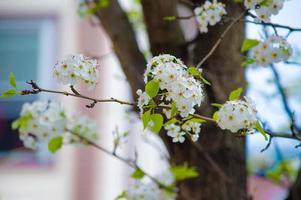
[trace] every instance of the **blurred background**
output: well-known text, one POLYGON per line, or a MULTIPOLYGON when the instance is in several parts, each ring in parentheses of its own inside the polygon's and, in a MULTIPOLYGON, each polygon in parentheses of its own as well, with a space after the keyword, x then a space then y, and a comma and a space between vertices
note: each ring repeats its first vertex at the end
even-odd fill
MULTIPOLYGON (((112 133, 129 131, 129 137, 119 149, 119 153, 125 156, 133 155, 136 149, 139 153, 139 161, 145 170, 154 174, 168 166, 165 161, 166 151, 161 141, 153 135, 146 135, 134 114, 130 113, 128 107, 112 104, 100 104, 91 109, 85 107, 87 102, 67 97, 61 97, 44 94, 37 96, 18 96, 8 99, 0 100, 0 200, 79 200, 114 199, 128 184, 128 176, 133 171, 120 162, 89 147, 77 146, 68 146, 54 156, 48 153, 47 148, 34 152, 23 148, 17 133, 10 130, 11 122, 18 117, 22 104, 37 99, 55 99, 62 102, 66 108, 72 112, 79 112, 90 116, 98 122, 100 135, 98 143, 109 149, 113 148, 112 133)), ((19 89, 27 88, 25 81, 30 80, 35 80, 45 88, 66 89, 59 86, 52 77, 52 66, 60 59, 70 54, 82 53, 88 56, 98 58, 100 65, 100 82, 95 90, 89 92, 82 88, 78 88, 82 93, 100 98, 113 97, 130 101, 130 89, 112 49, 110 41, 98 21, 90 17, 81 17, 81 11, 76 0, 0 0, 0 92, 8 88, 8 76, 11 71, 16 75, 19 89)), ((247 147, 249 181, 248 188, 255 200, 268 199, 284 199, 287 193, 287 189, 293 182, 300 167, 301 148, 293 148, 300 143, 296 141, 285 139, 273 139, 269 149, 261 153, 266 144, 261 135, 252 135, 247 138, 248 143, 247 147)), ((246 74, 248 83, 247 94, 253 98, 257 105, 260 117, 270 130, 289 132, 290 121, 283 107, 271 70, 265 68, 247 67, 246 74)), ((301 33, 292 33, 289 38, 289 42, 293 44, 294 52, 293 60, 298 64, 277 64, 281 82, 288 96, 289 105, 295 112, 297 124, 301 125, 301 74, 300 55, 301 33)), ((148 46, 144 27, 141 21, 141 7, 133 0, 121 0, 122 5, 135 25, 140 48, 149 56, 148 46)), ((301 28, 300 14, 301 2, 297 0, 287 1, 278 16, 272 18, 273 22, 301 28)), ((259 26, 247 25, 247 37, 260 39, 263 31, 259 26)), ((192 20, 184 22, 186 27, 195 26, 195 22, 192 20)), ((197 33, 194 27, 188 37, 192 37, 197 33)), ((186 13, 185 8, 180 11, 186 13)))

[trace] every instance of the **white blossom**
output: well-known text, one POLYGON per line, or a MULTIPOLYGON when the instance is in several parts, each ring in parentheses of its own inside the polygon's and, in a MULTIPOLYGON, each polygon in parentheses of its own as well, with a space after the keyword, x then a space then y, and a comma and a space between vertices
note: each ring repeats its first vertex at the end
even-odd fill
POLYGON ((186 133, 183 131, 182 131, 180 126, 174 124, 170 124, 170 125, 165 126, 165 130, 167 130, 167 135, 173 138, 172 141, 175 143, 179 142, 182 143, 185 141, 185 137, 184 136, 186 133))
POLYGON ((220 22, 222 18, 222 16, 226 14, 225 6, 223 3, 217 2, 217 0, 212 1, 214 2, 207 1, 200 7, 196 7, 194 10, 197 22, 198 22, 199 30, 201 33, 205 33, 208 32, 208 25, 213 26, 220 22))
POLYGON ((282 8, 283 8, 283 4, 285 0, 270 0, 266 1, 262 0, 245 0, 244 3, 245 7, 248 9, 254 10, 256 14, 257 19, 261 21, 268 22, 270 22, 270 19, 272 15, 277 15, 282 8))
POLYGON ((232 132, 237 132, 241 130, 247 131, 251 131, 255 127, 257 120, 257 115, 256 117, 257 112, 256 108, 253 102, 249 98, 245 97, 244 100, 228 101, 219 109, 218 114, 218 118, 217 123, 220 128, 229 130, 232 132))
POLYGON ((25 103, 22 108, 20 115, 20 118, 16 120, 13 124, 17 128, 19 128, 20 138, 23 142, 25 147, 35 149, 39 146, 40 142, 49 142, 53 138, 58 136, 62 137, 64 142, 73 143, 86 143, 85 140, 94 141, 97 139, 97 126, 95 122, 88 118, 83 115, 72 115, 66 112, 62 105, 54 101, 40 101, 38 100, 31 103, 25 103), (75 135, 79 135, 85 139, 80 138, 75 135))
MULTIPOLYGON (((195 111, 194 106, 200 106, 203 101, 204 97, 203 86, 201 82, 197 80, 187 72, 187 67, 183 64, 181 60, 173 56, 167 54, 163 54, 155 57, 147 64, 147 68, 144 75, 144 78, 146 82, 152 79, 158 81, 160 89, 166 95, 164 96, 167 101, 169 106, 172 101, 174 101, 179 112, 182 117, 186 117, 190 114, 193 114, 195 111)), ((145 95, 142 91, 138 90, 140 102, 138 102, 138 106, 147 105, 143 102, 149 102, 149 97, 145 95)))
POLYGON ((142 92, 141 88, 140 90, 139 88, 136 93, 137 93, 138 97, 138 106, 142 114, 143 110, 143 106, 148 105, 148 104, 151 99, 151 98, 146 92, 142 92))
POLYGON ((37 141, 44 141, 49 142, 50 139, 56 136, 62 135, 65 131, 66 127, 66 118, 65 111, 61 105, 55 102, 45 101, 36 101, 32 103, 25 103, 22 108, 21 112, 20 123, 23 123, 20 129, 20 138, 24 143, 25 146, 31 148, 35 148, 39 145, 36 144, 37 141))
POLYGON ((74 85, 81 81, 82 82, 86 84, 92 88, 96 86, 98 79, 99 75, 97 67, 98 65, 96 60, 92 59, 91 59, 80 54, 78 55, 72 55, 68 56, 59 62, 54 66, 54 76, 59 82, 63 84, 74 85))
POLYGON ((251 58, 255 60, 256 64, 264 66, 267 66, 268 64, 275 63, 283 61, 287 61, 292 54, 292 48, 291 46, 283 37, 279 36, 270 36, 270 37, 265 40, 265 41, 261 42, 256 46, 252 48, 251 54, 251 58))

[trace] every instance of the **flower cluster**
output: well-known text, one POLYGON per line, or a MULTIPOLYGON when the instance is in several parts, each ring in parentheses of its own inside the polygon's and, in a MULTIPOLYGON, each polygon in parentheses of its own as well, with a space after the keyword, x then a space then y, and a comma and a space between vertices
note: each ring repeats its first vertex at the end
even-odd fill
POLYGON ((54 75, 55 77, 60 83, 65 84, 74 85, 81 81, 91 87, 95 87, 97 83, 98 79, 98 72, 97 65, 98 65, 96 60, 88 58, 80 54, 81 55, 72 55, 68 56, 54 66, 54 75))
POLYGON ((257 111, 255 106, 251 99, 245 97, 244 100, 227 101, 219 110, 218 113, 218 118, 217 123, 220 128, 230 130, 230 131, 235 133, 239 131, 250 131, 255 128, 255 127, 257 120, 257 111))
POLYGON ((88 140, 93 141, 98 138, 96 133, 97 127, 96 123, 84 116, 80 116, 68 115, 64 109, 59 103, 52 101, 36 101, 32 103, 25 103, 22 108, 20 118, 16 120, 13 124, 13 128, 19 128, 20 138, 23 142, 25 147, 35 149, 38 147, 39 142, 44 142, 48 143, 52 138, 59 136, 63 138, 65 142, 74 143, 86 143, 81 139, 84 138, 88 140), (77 135, 81 136, 82 138, 79 138, 77 135))
POLYGON ((182 143, 185 141, 185 135, 189 135, 190 136, 192 141, 194 141, 194 142, 198 140, 200 131, 201 129, 201 123, 197 122, 194 122, 190 120, 189 120, 182 125, 176 125, 175 123, 165 126, 165 130, 167 130, 167 135, 173 138, 172 142, 173 141, 175 143, 179 142, 182 143))
MULTIPOLYGON (((201 82, 197 80, 191 75, 187 72, 187 68, 182 62, 182 61, 173 56, 167 54, 163 54, 155 57, 147 64, 147 69, 144 75, 144 78, 146 82, 149 80, 156 80, 159 84, 159 88, 162 92, 160 97, 162 101, 166 103, 167 106, 171 106, 171 102, 175 102, 177 110, 182 117, 186 117, 190 114, 193 114, 195 111, 194 107, 197 105, 200 106, 204 99, 204 95, 201 82)), ((150 97, 140 91, 137 92, 140 93, 139 98, 138 106, 141 108, 149 103, 150 97)))
POLYGON ((244 3, 245 7, 248 9, 254 10, 258 19, 265 22, 269 22, 272 15, 277 15, 282 8, 285 0, 245 0, 244 3))
MULTIPOLYGON (((176 194, 174 193, 168 192, 163 189, 159 188, 159 186, 155 183, 151 181, 143 180, 137 180, 135 183, 130 185, 125 192, 125 199, 130 200, 175 200, 176 198, 176 194)), ((175 179, 172 173, 168 171, 162 173, 159 177, 155 177, 160 181, 160 183, 168 187, 175 183, 175 179)))
POLYGON ((208 25, 213 26, 222 20, 222 16, 226 14, 225 6, 223 3, 217 2, 217 0, 212 1, 214 2, 206 1, 205 4, 200 7, 195 8, 194 12, 196 17, 197 23, 198 21, 199 30, 201 33, 205 33, 208 32, 208 25))
POLYGON ((41 101, 37 101, 32 103, 25 103, 22 108, 20 120, 15 123, 19 123, 20 129, 20 138, 24 143, 26 147, 34 149, 37 147, 37 141, 42 141, 49 142, 52 137, 60 135, 65 132, 67 119, 66 118, 65 112, 61 105, 57 103, 53 102, 41 101))
POLYGON ((258 64, 264 66, 269 65, 267 64, 275 63, 283 61, 287 61, 288 59, 292 54, 292 48, 291 46, 283 37, 279 36, 270 36, 268 39, 260 43, 252 49, 252 59, 254 59, 257 65, 258 64))

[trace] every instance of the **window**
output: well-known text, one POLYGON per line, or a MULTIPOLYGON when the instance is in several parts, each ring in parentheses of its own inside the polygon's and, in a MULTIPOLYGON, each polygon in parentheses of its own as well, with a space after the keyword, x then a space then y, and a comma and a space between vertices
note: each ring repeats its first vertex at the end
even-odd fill
MULTIPOLYGON (((35 18, 8 18, 0 17, 0 91, 3 91, 10 87, 8 81, 8 74, 13 71, 16 77, 18 88, 25 88, 29 87, 24 83, 28 80, 37 80, 44 85, 48 85, 51 83, 49 73, 54 62, 55 58, 56 31, 55 26, 55 20, 49 17, 35 18)), ((6 159, 15 160, 22 156, 22 162, 27 163, 49 163, 49 159, 43 159, 45 152, 34 153, 23 148, 18 136, 17 132, 12 131, 10 127, 13 120, 17 118, 24 102, 33 101, 38 98, 36 95, 29 95, 27 96, 17 96, 12 98, 0 100, 0 162, 8 161, 6 159), (43 157, 39 155, 43 153, 43 157)), ((43 98, 41 95, 39 98, 43 98)))

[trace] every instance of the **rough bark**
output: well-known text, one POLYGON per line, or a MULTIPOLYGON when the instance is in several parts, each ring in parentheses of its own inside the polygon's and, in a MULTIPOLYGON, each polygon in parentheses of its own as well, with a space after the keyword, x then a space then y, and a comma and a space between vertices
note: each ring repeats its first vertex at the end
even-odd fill
POLYGON ((146 25, 150 43, 151 51, 154 56, 165 53, 169 53, 175 55, 176 57, 180 57, 184 60, 186 60, 187 53, 187 49, 181 46, 185 41, 183 33, 181 29, 179 21, 175 20, 176 21, 167 21, 162 19, 167 16, 177 16, 177 10, 178 0, 142 0, 142 4, 145 23, 146 25))
POLYGON ((295 182, 290 189, 289 194, 286 200, 300 200, 301 198, 301 169, 300 169, 296 180, 295 182))
POLYGON ((133 96, 137 96, 135 94, 136 90, 143 87, 143 77, 142 75, 144 71, 146 63, 145 59, 139 48, 135 37, 135 33, 132 26, 129 21, 126 14, 121 7, 117 0, 110 0, 109 6, 100 10, 96 15, 100 20, 103 26, 111 40, 115 52, 121 64, 123 70, 130 84, 132 91, 133 96))

